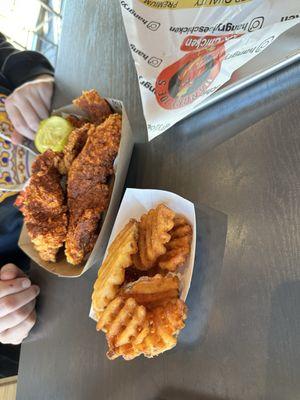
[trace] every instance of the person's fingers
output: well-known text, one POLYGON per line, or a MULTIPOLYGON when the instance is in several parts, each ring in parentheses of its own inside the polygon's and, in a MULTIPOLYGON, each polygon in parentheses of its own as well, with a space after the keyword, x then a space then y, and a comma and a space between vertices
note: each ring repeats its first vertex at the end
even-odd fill
POLYGON ((37 297, 40 291, 38 286, 34 285, 32 285, 32 286, 27 289, 26 289, 21 292, 13 294, 0 298, 0 318, 8 314, 17 310, 37 297))
POLYGON ((11 137, 12 143, 15 145, 22 144, 23 142, 23 136, 15 130, 14 130, 11 137))
POLYGON ((49 116, 49 110, 44 103, 43 99, 41 97, 39 92, 35 93, 32 94, 32 95, 28 97, 28 101, 32 104, 31 105, 39 117, 40 120, 45 119, 49 116))
POLYGON ((26 276, 24 272, 14 264, 10 263, 9 263, 5 265, 0 269, 0 279, 3 280, 9 280, 14 279, 18 277, 24 277, 26 276))
POLYGON ((36 132, 39 126, 40 119, 38 114, 34 107, 32 105, 30 101, 30 96, 26 97, 25 97, 18 95, 19 96, 15 96, 15 104, 22 116, 26 123, 27 127, 31 129, 34 132, 36 132))
POLYGON ((32 140, 34 139, 35 133, 35 132, 28 127, 26 122, 23 117, 16 105, 12 104, 11 103, 6 101, 5 104, 6 110, 10 120, 17 131, 24 136, 32 140))
POLYGON ((28 278, 24 277, 25 278, 17 278, 10 280, 0 280, 0 298, 16 293, 23 291, 23 290, 28 288, 31 286, 31 282, 28 278))
POLYGON ((18 325, 26 319, 32 312, 34 310, 36 301, 34 300, 15 311, 1 318, 0 319, 0 333, 6 330, 14 327, 18 325))
POLYGON ((5 102, 5 107, 8 115, 15 129, 15 131, 12 136, 13 143, 18 144, 22 142, 21 135, 33 140, 36 132, 39 126, 40 120, 48 117, 51 104, 54 84, 51 82, 38 82, 35 84, 29 84, 19 88, 8 97, 5 102))
POLYGON ((50 109, 53 91, 53 86, 54 86, 52 82, 48 82, 46 83, 42 83, 37 86, 39 93, 45 105, 48 110, 50 109))
POLYGON ((25 338, 29 335, 28 334, 34 325, 36 321, 36 313, 34 309, 29 316, 26 319, 16 326, 12 328, 8 329, 1 333, 0 334, 0 341, 4 344, 20 344, 24 338, 25 338))

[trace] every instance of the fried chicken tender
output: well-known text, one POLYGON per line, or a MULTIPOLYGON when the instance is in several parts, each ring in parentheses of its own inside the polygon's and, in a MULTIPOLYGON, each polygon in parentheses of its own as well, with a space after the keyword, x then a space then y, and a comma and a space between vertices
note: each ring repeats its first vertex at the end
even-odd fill
POLYGON ((143 270, 147 270, 151 268, 155 265, 157 258, 166 252, 165 244, 172 238, 168 232, 173 228, 174 224, 175 212, 171 210, 163 204, 159 204, 155 209, 152 209, 147 213, 142 216, 139 225, 139 239, 138 244, 139 250, 139 254, 134 257, 134 264, 137 269, 143 270))
POLYGON ((28 234, 35 248, 43 260, 48 261, 55 262, 57 253, 60 247, 62 247, 67 233, 67 220, 65 200, 63 191, 61 185, 61 176, 59 172, 59 167, 62 160, 62 153, 56 153, 51 150, 47 150, 46 152, 38 156, 32 167, 32 175, 30 179, 29 184, 23 192, 19 196, 16 202, 23 214, 28 234))
POLYGON ((87 140, 88 136, 88 132, 91 128, 91 124, 86 123, 82 126, 74 129, 70 134, 68 138, 67 144, 65 146, 63 150, 64 156, 64 162, 66 173, 70 168, 75 158, 79 155, 85 144, 87 140))
POLYGON ((134 298, 125 299, 121 296, 117 296, 107 307, 101 316, 97 325, 97 329, 105 332, 109 349, 106 356, 110 359, 114 359, 121 356, 126 360, 130 360, 142 354, 149 358, 153 357, 176 346, 178 333, 185 326, 184 322, 186 318, 187 308, 183 301, 176 299, 171 300, 150 310, 141 305, 140 306, 134 298))
POLYGON ((120 287, 124 281, 125 277, 125 269, 132 265, 132 255, 138 251, 137 243, 138 237, 138 228, 137 221, 131 219, 129 222, 116 237, 110 246, 106 257, 99 270, 97 279, 94 285, 94 290, 92 296, 92 308, 98 316, 116 296, 120 287))
POLYGON ((114 161, 117 155, 121 137, 121 116, 117 114, 111 114, 101 125, 97 126, 91 125, 88 134, 88 138, 82 150, 72 163, 69 169, 67 191, 69 215, 69 226, 66 241, 65 252, 68 262, 75 265, 81 263, 86 255, 92 250, 98 234, 101 213, 107 210, 111 191, 109 184, 109 180, 112 176, 114 172, 113 167, 114 161))
POLYGON ((178 276, 169 273, 168 275, 164 276, 157 274, 153 277, 149 277, 145 276, 138 279, 137 281, 129 283, 121 289, 120 294, 125 298, 134 298, 138 304, 143 305, 148 307, 146 308, 152 308, 168 300, 174 299, 179 297, 179 280, 178 276))
POLYGON ((79 108, 86 113, 89 118, 90 122, 91 122, 97 125, 102 123, 112 112, 110 107, 106 100, 100 97, 95 89, 88 91, 83 91, 81 96, 73 101, 73 104, 79 108))
POLYGON ((191 226, 184 217, 179 216, 174 219, 174 225, 173 229, 169 232, 171 236, 171 240, 165 245, 167 250, 167 252, 158 258, 158 264, 161 269, 165 269, 170 271, 174 271, 182 265, 184 264, 190 252, 192 239, 192 228, 191 226))
POLYGON ((89 122, 88 120, 84 118, 80 118, 74 115, 68 115, 64 118, 68 121, 69 121, 74 128, 80 128, 84 125, 89 122))

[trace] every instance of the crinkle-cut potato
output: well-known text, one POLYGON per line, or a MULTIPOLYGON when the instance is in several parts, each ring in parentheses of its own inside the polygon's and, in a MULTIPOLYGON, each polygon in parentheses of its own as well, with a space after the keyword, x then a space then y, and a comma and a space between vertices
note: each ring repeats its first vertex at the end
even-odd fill
POLYGON ((144 338, 149 332, 149 324, 146 318, 146 310, 144 306, 138 305, 136 301, 132 298, 126 299, 120 296, 112 301, 101 314, 97 324, 97 330, 101 330, 105 332, 109 348, 107 355, 110 359, 116 358, 115 349, 128 344, 128 343, 135 344, 141 343, 144 338))
POLYGON ((180 331, 184 328, 185 324, 184 322, 187 316, 187 307, 183 301, 179 299, 174 299, 156 307, 150 312, 148 317, 150 328, 150 333, 145 338, 139 347, 141 351, 146 357, 150 358, 169 350, 177 344, 177 338, 180 331))
POLYGON ((94 285, 94 289, 92 297, 92 306, 95 313, 99 315, 111 301, 115 298, 120 287, 124 281, 125 275, 125 269, 131 265, 132 265, 132 255, 138 251, 137 243, 138 237, 138 226, 137 221, 132 219, 129 222, 116 237, 110 246, 106 257, 99 270, 97 279, 94 285))
POLYGON ((114 359, 121 356, 126 360, 130 360, 142 354, 149 358, 151 358, 172 348, 176 345, 179 332, 185 325, 187 309, 183 301, 178 299, 174 299, 152 309, 147 311, 145 307, 138 305, 134 299, 130 298, 125 301, 121 296, 112 301, 104 312, 97 326, 100 330, 102 325, 106 331, 106 335, 109 348, 107 355, 109 359, 114 359), (109 307, 114 310, 108 312, 109 307), (101 321, 105 319, 105 324, 101 321))
POLYGON ((175 217, 173 229, 169 232, 171 236, 170 241, 165 245, 167 250, 165 254, 164 254, 158 258, 158 265, 161 269, 165 269, 171 271, 177 270, 180 266, 184 264, 190 252, 191 245, 192 239, 192 228, 191 226, 184 217, 179 216, 175 217))
POLYGON ((179 284, 180 284, 178 276, 170 273, 165 276, 158 274, 152 277, 145 276, 138 279, 137 281, 128 283, 127 285, 123 286, 120 291, 120 295, 127 298, 131 297, 135 299, 138 304, 141 305, 147 306, 147 308, 152 308, 168 300, 175 299, 179 297, 179 284))
POLYGON ((151 358, 173 348, 177 343, 177 338, 180 330, 184 328, 187 314, 187 308, 184 302, 179 299, 180 281, 179 274, 175 272, 186 261, 191 249, 192 229, 185 217, 179 216, 162 203, 141 216, 140 222, 135 222, 135 233, 132 238, 136 248, 130 252, 128 246, 122 247, 115 244, 118 236, 108 250, 108 255, 99 271, 97 280, 94 287, 93 306, 98 319, 97 330, 102 330, 106 335, 108 346, 107 357, 112 360, 120 356, 126 360, 130 360, 140 355, 151 358), (118 260, 124 253, 124 248, 128 250, 126 261, 122 260, 121 265, 118 260))
POLYGON ((158 257, 166 253, 166 248, 165 244, 170 241, 171 237, 168 232, 173 228, 174 224, 175 212, 173 211, 163 204, 159 204, 155 209, 152 209, 141 217, 139 224, 139 238, 138 242, 139 254, 133 257, 135 268, 142 270, 148 270, 154 266, 158 257))

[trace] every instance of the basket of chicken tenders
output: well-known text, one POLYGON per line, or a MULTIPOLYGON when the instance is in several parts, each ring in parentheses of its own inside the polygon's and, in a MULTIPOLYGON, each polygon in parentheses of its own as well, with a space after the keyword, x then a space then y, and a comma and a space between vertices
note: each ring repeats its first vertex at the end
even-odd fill
POLYGON ((36 263, 47 270, 60 276, 73 277, 79 276, 91 267, 102 258, 118 208, 122 193, 133 146, 133 139, 128 120, 122 103, 115 100, 101 98, 95 90, 86 91, 70 105, 55 111, 49 119, 42 122, 36 136, 35 144, 41 154, 37 155, 32 167, 31 175, 24 190, 19 194, 16 204, 24 215, 24 225, 19 240, 19 247, 36 263))
POLYGON ((130 360, 140 355, 151 358, 173 348, 177 343, 177 337, 184 327, 188 312, 185 302, 189 290, 194 266, 196 238, 196 225, 194 205, 189 201, 173 193, 157 190, 126 189, 110 238, 103 262, 99 269, 98 276, 94 285, 90 315, 97 323, 96 328, 106 335, 108 348, 107 356, 110 360, 121 356, 126 360, 130 360))

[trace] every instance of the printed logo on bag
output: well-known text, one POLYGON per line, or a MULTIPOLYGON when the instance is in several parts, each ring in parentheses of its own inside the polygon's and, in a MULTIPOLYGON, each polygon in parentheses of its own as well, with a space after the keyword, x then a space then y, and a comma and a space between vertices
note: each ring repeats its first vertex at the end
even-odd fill
POLYGON ((160 25, 160 23, 158 22, 152 21, 150 22, 146 25, 149 30, 153 31, 157 31, 159 29, 160 25))
POLYGON ((161 23, 156 21, 150 21, 140 14, 133 8, 124 0, 121 0, 120 4, 126 11, 139 21, 144 25, 150 30, 153 31, 157 31, 161 25, 161 23))
POLYGON ((246 55, 263 52, 262 51, 265 49, 276 39, 275 35, 272 36, 264 40, 260 43, 253 45, 255 46, 245 48, 241 50, 237 50, 233 52, 227 52, 226 57, 225 55, 225 60, 229 60, 238 57, 243 57, 246 55))
POLYGON ((272 36, 266 39, 256 48, 255 52, 258 53, 259 53, 269 46, 275 39, 275 36, 272 36))
POLYGON ((229 6, 242 5, 242 4, 251 2, 254 0, 170 0, 166 1, 160 0, 138 0, 143 4, 151 8, 160 9, 167 9, 171 10, 174 9, 193 8, 212 7, 225 6, 229 6))
POLYGON ((262 28, 264 23, 264 17, 260 16, 262 17, 257 17, 252 20, 249 25, 248 30, 250 32, 254 32, 252 31, 258 30, 262 28))
POLYGON ((162 59, 155 57, 151 57, 148 62, 148 64, 156 68, 159 67, 162 62, 162 59))
POLYGON ((205 93, 220 71, 222 61, 225 55, 225 49, 223 44, 214 47, 209 51, 205 49, 203 50, 190 52, 176 62, 164 69, 157 77, 155 88, 155 96, 160 106, 166 109, 177 109, 185 106, 191 103, 205 93))
POLYGON ((170 26, 169 31, 182 35, 189 34, 215 34, 213 35, 220 34, 218 35, 228 32, 228 33, 224 35, 229 35, 229 32, 236 35, 241 34, 245 32, 252 32, 258 30, 262 28, 264 23, 264 17, 256 17, 250 21, 246 21, 237 24, 231 21, 226 22, 222 22, 212 25, 204 26, 206 25, 181 26, 170 26))
POLYGON ((213 49, 215 46, 220 45, 232 39, 241 37, 244 34, 230 34, 228 35, 216 36, 212 35, 200 36, 194 35, 190 35, 185 38, 180 48, 183 51, 190 51, 202 49, 213 49))

